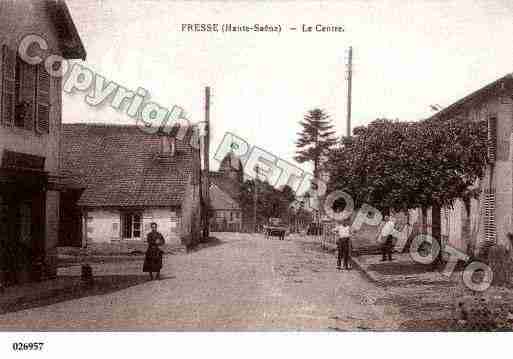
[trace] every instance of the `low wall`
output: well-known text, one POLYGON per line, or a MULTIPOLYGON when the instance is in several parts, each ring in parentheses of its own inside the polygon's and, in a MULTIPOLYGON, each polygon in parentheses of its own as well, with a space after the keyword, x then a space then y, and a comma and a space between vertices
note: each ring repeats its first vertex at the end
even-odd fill
MULTIPOLYGON (((147 243, 143 241, 133 241, 135 240, 126 241, 120 240, 122 241, 113 241, 109 243, 105 242, 95 242, 88 244, 87 248, 65 247, 58 247, 58 255, 79 255, 86 252, 91 255, 116 255, 131 254, 144 253, 147 248, 147 243)), ((170 253, 182 249, 183 245, 175 243, 169 243, 159 247, 166 253, 170 253)))

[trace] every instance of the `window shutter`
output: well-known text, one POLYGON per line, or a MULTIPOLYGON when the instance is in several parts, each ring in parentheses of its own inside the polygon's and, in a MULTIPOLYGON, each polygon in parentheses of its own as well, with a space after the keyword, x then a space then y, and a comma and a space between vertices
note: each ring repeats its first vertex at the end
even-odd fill
POLYGON ((488 119, 488 144, 487 148, 488 154, 488 159, 489 163, 492 163, 496 161, 497 143, 497 119, 496 117, 492 117, 488 119))
POLYGON ((484 191, 484 226, 485 242, 492 244, 496 242, 496 233, 495 210, 495 189, 488 189, 484 191))
POLYGON ((55 89, 54 93, 56 94, 56 106, 55 111, 56 115, 56 120, 58 125, 58 129, 59 133, 61 132, 62 122, 62 77, 58 77, 54 79, 55 89))
POLYGON ((1 55, 2 59, 1 76, 2 74, 1 89, 2 93, 1 100, 1 121, 4 126, 12 127, 14 122, 15 106, 15 85, 16 63, 16 53, 10 49, 9 49, 7 45, 2 45, 2 53, 1 55))
POLYGON ((24 128, 28 130, 34 130, 35 110, 35 100, 36 78, 36 67, 28 64, 20 60, 20 65, 22 68, 22 76, 20 96, 20 100, 25 103, 24 112, 24 128))
POLYGON ((43 64, 39 64, 37 68, 37 75, 36 98, 36 118, 37 130, 42 133, 49 133, 50 121, 50 77, 44 68, 43 64))

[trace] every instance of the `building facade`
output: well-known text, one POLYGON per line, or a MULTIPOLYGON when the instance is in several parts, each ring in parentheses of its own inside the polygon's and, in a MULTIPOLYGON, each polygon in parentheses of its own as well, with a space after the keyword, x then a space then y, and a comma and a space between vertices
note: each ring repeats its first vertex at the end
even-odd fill
POLYGON ((220 163, 219 172, 210 172, 210 188, 211 214, 210 225, 211 231, 218 232, 228 231, 233 232, 237 232, 242 231, 243 225, 243 212, 240 204, 243 176, 243 167, 240 158, 230 151, 220 163))
POLYGON ((146 133, 137 126, 121 126, 102 124, 64 124, 61 167, 62 174, 67 180, 67 190, 61 202, 62 213, 61 218, 62 228, 59 245, 64 246, 89 246, 101 243, 124 243, 138 248, 145 243, 146 234, 150 232, 150 224, 155 222, 168 244, 180 244, 184 236, 183 229, 191 224, 190 215, 198 211, 199 195, 199 186, 197 174, 200 170, 199 151, 189 144, 190 135, 181 141, 170 135, 146 133), (187 200, 191 211, 184 211, 184 204, 187 200))
POLYGON ((59 228, 59 201, 62 185, 59 180, 59 166, 62 102, 61 77, 50 77, 43 63, 32 65, 22 60, 18 52, 19 45, 27 35, 38 34, 46 40, 49 54, 59 55, 64 59, 85 59, 86 54, 67 7, 63 1, 0 1, 0 193, 0 282, 7 285, 56 276, 56 251, 59 228))
POLYGON ((211 206, 213 210, 212 217, 210 223, 211 232, 240 232, 242 229, 242 211, 238 201, 232 198, 229 194, 224 191, 215 183, 211 183, 210 188, 210 194, 211 206))
POLYGON ((466 202, 458 199, 451 208, 443 208, 441 212, 442 239, 453 247, 469 253, 479 252, 482 247, 494 244, 498 244, 509 247, 508 233, 513 233, 512 217, 513 209, 513 185, 511 136, 513 123, 513 74, 509 74, 501 78, 460 100, 433 116, 432 120, 454 119, 462 121, 477 121, 486 123, 488 131, 488 162, 485 169, 485 175, 475 183, 474 189, 479 193, 478 197, 466 202))

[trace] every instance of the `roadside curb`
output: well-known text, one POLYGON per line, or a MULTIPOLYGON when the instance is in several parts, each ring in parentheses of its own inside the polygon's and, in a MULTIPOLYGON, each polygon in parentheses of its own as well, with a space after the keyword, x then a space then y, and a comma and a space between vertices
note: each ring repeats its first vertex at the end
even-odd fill
MULTIPOLYGON (((354 267, 358 269, 361 274, 369 281, 379 286, 384 287, 386 286, 384 282, 378 278, 375 274, 368 270, 359 258, 359 256, 352 256, 351 259, 354 267)), ((321 243, 321 247, 324 251, 331 252, 336 251, 337 249, 336 245, 329 243, 321 243)))
POLYGON ((355 267, 359 269, 360 273, 367 279, 371 282, 379 286, 385 287, 386 285, 377 276, 367 269, 365 267, 362 263, 358 257, 352 257, 352 261, 355 267))

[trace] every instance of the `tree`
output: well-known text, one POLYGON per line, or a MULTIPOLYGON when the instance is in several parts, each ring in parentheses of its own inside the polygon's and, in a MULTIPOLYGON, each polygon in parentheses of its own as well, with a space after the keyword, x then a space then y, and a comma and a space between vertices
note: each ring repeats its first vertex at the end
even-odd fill
MULTIPOLYGON (((441 237, 441 227, 440 208, 447 206, 452 207, 456 199, 462 199, 468 212, 469 200, 479 194, 469 188, 483 175, 487 157, 487 128, 485 122, 475 122, 468 120, 457 119, 455 120, 424 121, 418 130, 416 141, 423 150, 418 152, 417 162, 425 164, 424 172, 429 175, 419 178, 417 189, 422 194, 423 212, 424 217, 427 208, 432 206, 432 236, 439 241, 441 237)), ((441 252, 436 261, 441 262, 441 252)))
POLYGON ((267 222, 268 218, 281 218, 286 221, 288 220, 290 204, 295 201, 295 196, 293 190, 287 185, 280 190, 277 189, 266 181, 251 179, 253 180, 248 180, 243 183, 240 198, 242 209, 245 213, 253 213, 255 202, 254 203, 255 184, 258 188, 257 213, 257 223, 263 223, 267 222))
POLYGON ((331 152, 329 164, 330 180, 328 190, 343 189, 352 196, 357 206, 367 203, 386 213, 392 209, 396 211, 421 208, 424 216, 429 207, 433 210, 432 232, 434 239, 441 240, 440 214, 440 207, 452 206, 456 199, 467 200, 476 194, 468 189, 482 176, 486 158, 486 128, 480 123, 462 120, 427 121, 417 122, 403 122, 379 119, 366 126, 355 129, 352 144, 331 152))
POLYGON ((408 194, 404 191, 403 184, 410 177, 408 161, 411 157, 405 147, 411 134, 415 129, 416 124, 412 123, 394 121, 385 119, 378 119, 365 127, 355 128, 352 144, 341 147, 331 152, 328 168, 330 173, 330 182, 327 186, 329 190, 341 189, 351 194, 357 207, 367 202, 386 214, 392 209, 399 210, 404 208, 409 201, 408 194))
POLYGON ((319 171, 322 161, 329 152, 330 148, 336 143, 336 139, 334 135, 333 126, 329 117, 323 110, 317 108, 312 110, 308 111, 304 118, 300 123, 302 127, 302 131, 298 133, 299 138, 296 143, 297 150, 296 153, 295 160, 301 163, 310 161, 313 162, 314 168, 314 177, 318 178, 319 171))

